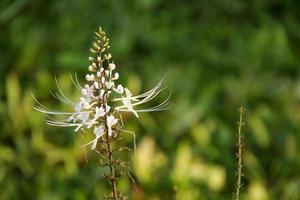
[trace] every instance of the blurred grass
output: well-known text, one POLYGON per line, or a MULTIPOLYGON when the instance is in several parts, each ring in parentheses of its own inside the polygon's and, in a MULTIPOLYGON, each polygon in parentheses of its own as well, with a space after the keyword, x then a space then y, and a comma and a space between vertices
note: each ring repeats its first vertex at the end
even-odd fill
MULTIPOLYGON (((101 178, 96 156, 88 152, 88 163, 79 147, 85 140, 70 129, 53 128, 45 125, 43 116, 31 110, 34 103, 30 95, 30 89, 47 105, 60 109, 69 109, 51 98, 49 91, 55 89, 54 76, 58 76, 61 86, 70 97, 76 99, 79 93, 71 85, 68 73, 77 72, 82 81, 88 65, 88 51, 95 29, 100 25, 104 27, 111 39, 111 52, 120 72, 122 83, 126 84, 136 93, 149 88, 162 77, 166 77, 166 83, 173 92, 171 110, 159 113, 143 114, 139 120, 125 115, 126 128, 137 133, 137 163, 132 166, 139 186, 134 188, 128 179, 121 179, 120 188, 134 199, 179 199, 230 199, 234 188, 234 182, 236 122, 238 118, 237 108, 241 105, 247 106, 246 125, 245 176, 243 190, 243 199, 287 199, 296 200, 300 198, 299 154, 300 136, 300 73, 299 60, 300 38, 299 3, 295 1, 218 1, 163 1, 159 0, 125 1, 101 1, 89 0, 61 1, 3 0, 0 4, 0 174, 0 199, 76 199, 100 199, 107 190, 105 180, 101 178)), ((132 145, 131 137, 127 138, 128 145, 132 145)))

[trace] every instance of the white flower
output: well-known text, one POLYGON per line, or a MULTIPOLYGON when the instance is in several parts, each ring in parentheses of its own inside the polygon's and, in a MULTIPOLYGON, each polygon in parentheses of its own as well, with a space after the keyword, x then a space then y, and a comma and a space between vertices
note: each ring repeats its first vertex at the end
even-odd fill
POLYGON ((127 111, 131 112, 137 117, 139 117, 137 113, 133 108, 131 101, 129 98, 124 98, 122 101, 124 106, 127 108, 127 111))
POLYGON ((80 100, 81 107, 85 109, 89 109, 91 107, 90 102, 93 100, 91 98, 87 98, 81 97, 80 100))
POLYGON ((122 112, 132 112, 137 118, 138 116, 137 112, 147 112, 160 111, 165 109, 169 102, 170 97, 171 93, 166 100, 162 102, 162 103, 150 108, 142 109, 134 109, 135 106, 141 105, 146 103, 156 97, 164 88, 161 89, 162 81, 160 81, 155 87, 148 91, 142 94, 134 96, 132 94, 127 88, 125 88, 125 92, 126 96, 122 96, 121 98, 115 98, 114 101, 122 101, 123 105, 119 106, 118 105, 115 109, 122 112))
POLYGON ((75 121, 79 120, 79 124, 78 124, 76 129, 75 130, 76 133, 81 127, 87 123, 89 117, 89 113, 78 113, 80 114, 76 115, 74 121, 75 121))
POLYGON ((87 128, 89 128, 95 124, 96 124, 99 117, 103 117, 106 113, 103 107, 96 107, 95 109, 95 113, 94 118, 89 121, 87 125, 87 128))
POLYGON ((109 90, 112 89, 114 86, 114 82, 112 81, 107 81, 109 82, 105 82, 105 84, 108 90, 109 88, 109 90))
MULTIPOLYGON (((124 108, 125 106, 126 110, 126 111, 131 112, 137 117, 139 117, 137 113, 133 108, 131 101, 131 100, 138 101, 137 99, 132 98, 132 94, 126 87, 125 90, 126 97, 122 98, 121 98, 123 105, 124 108)), ((122 106, 120 107, 115 108, 118 109, 120 111, 125 111, 121 109, 122 107, 122 106)))
POLYGON ((117 88, 114 88, 114 91, 119 94, 123 94, 124 90, 124 89, 122 85, 118 85, 117 88))
POLYGON ((93 133, 95 134, 95 139, 91 142, 93 143, 91 148, 92 150, 95 149, 96 146, 99 138, 105 133, 105 130, 101 124, 100 126, 96 127, 94 127, 94 129, 93 133))
POLYGON ((116 119, 113 115, 109 115, 107 118, 108 135, 111 136, 112 136, 112 126, 113 126, 117 123, 118 119, 116 119))
POLYGON ((86 84, 85 87, 86 88, 81 89, 81 93, 84 97, 87 102, 91 102, 94 95, 93 94, 93 90, 91 86, 90 88, 90 86, 86 84))
POLYGON ((105 104, 105 112, 108 113, 109 112, 111 107, 109 105, 105 104))
POLYGON ((95 119, 96 118, 103 117, 105 114, 106 113, 103 107, 98 108, 100 107, 96 107, 95 119))
POLYGON ((76 116, 76 120, 77 119, 81 121, 81 123, 84 123, 82 124, 86 123, 89 117, 89 113, 80 113, 76 116))

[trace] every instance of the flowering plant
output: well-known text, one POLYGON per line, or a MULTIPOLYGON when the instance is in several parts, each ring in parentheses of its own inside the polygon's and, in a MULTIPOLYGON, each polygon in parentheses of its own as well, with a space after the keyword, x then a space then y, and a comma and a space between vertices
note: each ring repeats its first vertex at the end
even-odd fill
POLYGON ((108 179, 112 186, 112 194, 105 198, 114 200, 123 199, 121 192, 117 190, 117 180, 118 176, 116 170, 116 166, 124 166, 124 163, 114 158, 114 152, 118 149, 114 149, 113 143, 119 139, 124 131, 123 129, 122 112, 130 112, 139 117, 138 113, 143 112, 161 111, 165 109, 169 102, 170 96, 161 103, 151 108, 141 109, 135 108, 150 101, 154 98, 163 90, 161 81, 154 87, 150 90, 144 93, 137 95, 133 95, 130 90, 117 82, 119 75, 116 71, 116 66, 110 53, 108 53, 109 45, 109 40, 100 26, 99 31, 95 32, 96 40, 90 50, 93 55, 89 59, 91 63, 88 68, 89 72, 85 77, 87 84, 80 86, 76 75, 74 79, 71 75, 71 79, 74 84, 81 92, 81 96, 79 102, 74 102, 67 98, 58 86, 58 81, 56 80, 59 93, 52 94, 58 99, 63 102, 68 104, 74 108, 74 112, 63 112, 50 109, 44 106, 33 96, 38 105, 33 107, 38 111, 50 116, 46 123, 49 125, 63 127, 75 127, 75 132, 79 131, 84 132, 88 129, 92 129, 94 134, 94 139, 81 146, 85 147, 89 146, 102 156, 101 161, 102 166, 109 168, 110 174, 103 174, 108 179), (63 116, 63 119, 52 118, 51 115, 56 116, 63 116))

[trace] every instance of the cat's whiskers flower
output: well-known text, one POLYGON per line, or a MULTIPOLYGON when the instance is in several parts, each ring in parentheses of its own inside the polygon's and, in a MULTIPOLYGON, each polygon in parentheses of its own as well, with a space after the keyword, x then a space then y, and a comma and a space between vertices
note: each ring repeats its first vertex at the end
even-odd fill
POLYGON ((106 177, 112 186, 112 194, 108 197, 115 200, 123 199, 120 191, 117 190, 117 178, 120 176, 115 172, 125 166, 127 162, 123 162, 119 159, 114 158, 116 151, 131 150, 127 147, 119 147, 117 143, 121 139, 123 133, 128 133, 132 134, 134 142, 134 151, 136 148, 135 137, 135 133, 123 129, 122 112, 128 112, 132 113, 137 117, 139 117, 138 113, 143 112, 151 112, 165 110, 169 103, 171 94, 162 102, 150 108, 137 108, 151 101, 159 95, 162 91, 167 89, 162 87, 162 80, 157 83, 153 88, 146 92, 138 95, 133 95, 129 89, 121 84, 117 83, 120 76, 116 71, 117 65, 113 62, 111 54, 106 52, 110 48, 109 41, 104 32, 101 28, 96 33, 96 40, 93 44, 91 51, 94 55, 89 57, 90 65, 87 67, 89 72, 85 75, 86 83, 82 86, 78 80, 76 72, 74 76, 70 74, 70 78, 75 87, 80 91, 80 98, 74 102, 67 97, 62 91, 59 85, 57 78, 55 76, 55 81, 58 92, 49 92, 58 100, 72 107, 73 112, 63 112, 54 110, 42 105, 36 97, 32 94, 33 98, 37 104, 34 109, 42 113, 47 115, 47 124, 52 126, 63 127, 73 127, 75 132, 85 133, 90 129, 93 133, 94 138, 81 146, 85 149, 88 146, 102 157, 100 164, 103 166, 108 166, 110 170, 109 174, 104 173, 103 176, 106 177))
POLYGON ((115 72, 116 68, 116 64, 112 60, 111 54, 106 52, 109 47, 108 40, 101 28, 96 34, 97 40, 93 45, 91 52, 97 55, 88 57, 91 63, 88 67, 89 73, 84 76, 87 82, 84 86, 80 85, 76 73, 74 77, 70 74, 70 78, 75 87, 80 90, 81 96, 77 103, 70 100, 62 91, 59 86, 57 78, 54 79, 59 93, 52 93, 53 96, 62 102, 72 106, 74 110, 73 112, 61 112, 50 109, 44 106, 33 96, 38 105, 34 107, 37 111, 45 114, 55 116, 63 116, 63 119, 57 120, 51 117, 46 121, 48 125, 63 127, 75 127, 75 132, 80 130, 84 132, 88 129, 92 129, 95 136, 94 139, 83 146, 91 145, 93 150, 96 148, 97 142, 106 132, 110 138, 115 134, 115 127, 118 123, 119 117, 116 113, 131 112, 137 117, 139 112, 150 112, 164 110, 168 104, 170 96, 163 102, 153 107, 142 109, 135 108, 144 104, 152 100, 160 94, 165 88, 162 88, 162 80, 150 90, 144 93, 137 95, 133 95, 129 89, 121 84, 115 84, 119 78, 119 73, 115 72))

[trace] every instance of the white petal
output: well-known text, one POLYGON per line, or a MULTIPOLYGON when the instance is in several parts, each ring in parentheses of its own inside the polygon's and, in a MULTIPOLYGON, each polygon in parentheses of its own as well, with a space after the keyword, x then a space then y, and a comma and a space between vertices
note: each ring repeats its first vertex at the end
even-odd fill
POLYGON ((111 136, 112 134, 112 126, 114 126, 117 122, 119 120, 112 115, 109 115, 107 118, 107 123, 108 131, 108 135, 111 136))
POLYGON ((98 108, 100 107, 96 107, 96 111, 95 118, 101 117, 105 115, 105 111, 103 107, 98 108))
POLYGON ((101 137, 104 133, 104 129, 102 125, 99 126, 94 128, 94 131, 93 131, 96 136, 97 137, 101 137))
POLYGON ((106 104, 105 106, 105 110, 107 114, 109 112, 111 107, 110 106, 106 104))
POLYGON ((117 88, 114 89, 115 92, 119 94, 123 94, 124 90, 123 86, 122 85, 118 85, 117 88))

